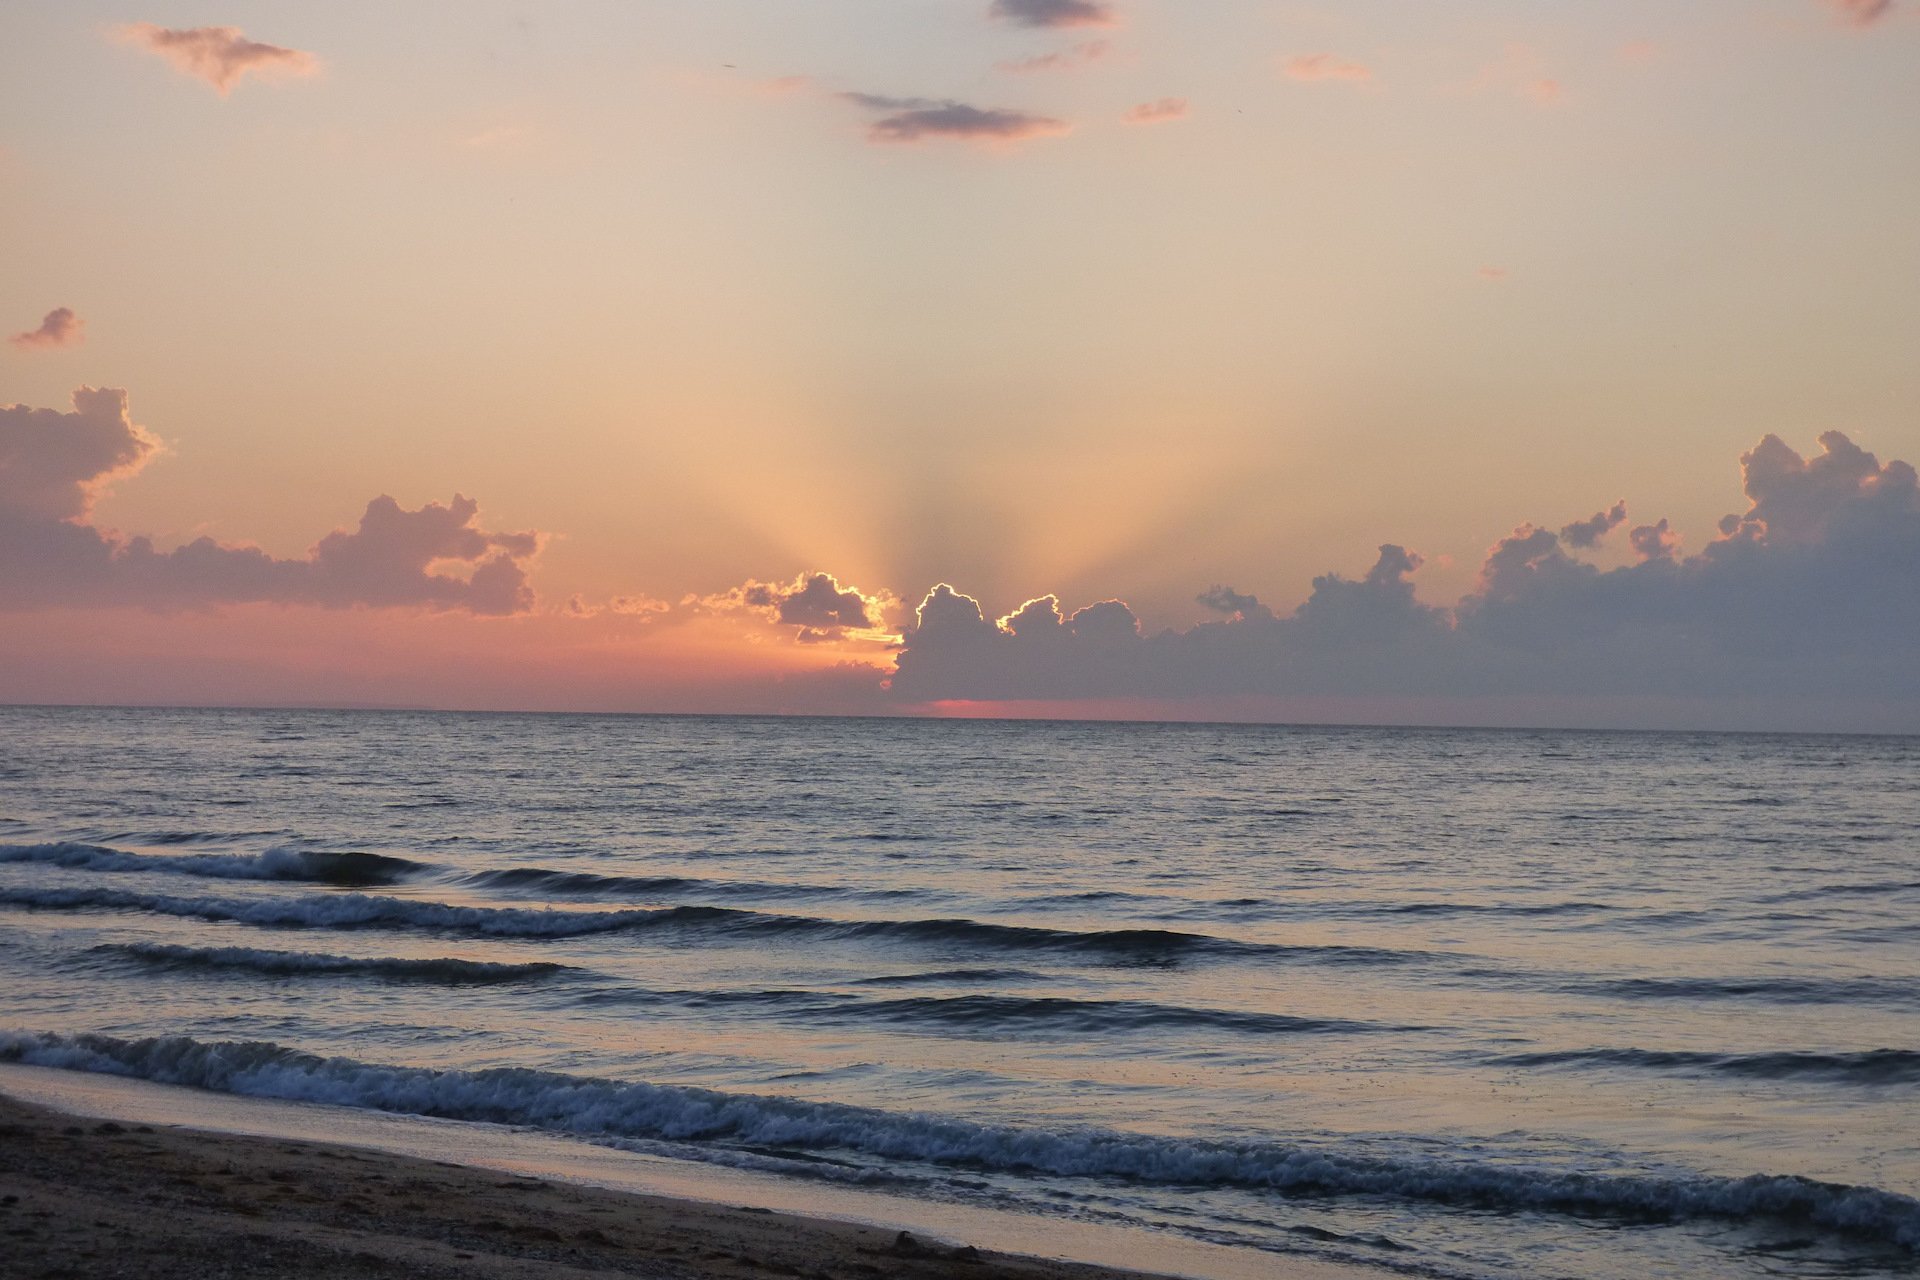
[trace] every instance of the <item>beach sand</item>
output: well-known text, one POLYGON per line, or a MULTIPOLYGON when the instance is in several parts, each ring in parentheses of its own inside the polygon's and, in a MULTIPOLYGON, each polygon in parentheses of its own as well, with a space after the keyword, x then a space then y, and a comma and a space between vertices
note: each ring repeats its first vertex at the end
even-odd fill
POLYGON ((352 1147, 82 1118, 0 1096, 0 1268, 12 1280, 118 1276, 207 1280, 217 1277, 749 1277, 904 1277, 919 1280, 1100 1280, 1134 1273, 955 1246, 885 1228, 540 1180, 352 1147))

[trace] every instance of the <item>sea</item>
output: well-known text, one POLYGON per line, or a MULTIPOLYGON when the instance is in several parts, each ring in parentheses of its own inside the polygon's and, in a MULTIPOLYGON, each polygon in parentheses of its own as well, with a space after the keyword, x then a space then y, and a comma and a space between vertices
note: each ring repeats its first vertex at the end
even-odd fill
POLYGON ((18 707, 0 710, 0 1059, 241 1094, 536 1129, 582 1143, 897 1197, 1140 1229, 1271 1257, 1328 1259, 1416 1277, 1920 1277, 1920 738, 1117 723, 18 707))

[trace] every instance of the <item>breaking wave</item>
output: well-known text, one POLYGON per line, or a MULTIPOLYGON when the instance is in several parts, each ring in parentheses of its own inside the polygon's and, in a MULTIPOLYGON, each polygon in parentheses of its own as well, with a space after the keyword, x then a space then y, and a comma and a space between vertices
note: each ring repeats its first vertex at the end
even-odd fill
POLYGON ((363 1107, 389 1112, 524 1125, 595 1139, 640 1139, 749 1151, 766 1147, 978 1170, 1171 1186, 1230 1187, 1294 1197, 1370 1197, 1481 1208, 1645 1221, 1700 1219, 1790 1221, 1839 1235, 1920 1252, 1920 1199, 1876 1188, 1762 1173, 1739 1178, 1679 1173, 1600 1174, 1471 1159, 1345 1152, 1336 1145, 1214 1141, 1089 1128, 1051 1129, 982 1124, 934 1115, 516 1069, 439 1071, 326 1058, 263 1042, 203 1042, 178 1035, 131 1041, 102 1035, 0 1032, 0 1060, 113 1074, 248 1095, 363 1107))
POLYGON ((432 870, 428 865, 395 856, 354 851, 323 851, 276 847, 257 854, 136 854, 105 846, 65 841, 48 843, 0 846, 0 863, 31 863, 106 872, 159 872, 218 879, 305 882, 355 887, 394 885, 432 870))

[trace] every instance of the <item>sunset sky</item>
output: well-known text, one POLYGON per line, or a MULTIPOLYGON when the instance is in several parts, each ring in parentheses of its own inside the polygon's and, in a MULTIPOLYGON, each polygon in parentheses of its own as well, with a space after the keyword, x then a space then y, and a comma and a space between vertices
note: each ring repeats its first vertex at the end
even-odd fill
POLYGON ((1777 0, 1289 4, 1266 0, 605 0, 601 3, 147 3, 17 0, 0 8, 0 380, 0 605, 0 701, 377 705, 628 710, 993 713, 1920 730, 1920 212, 1920 2, 1777 0))

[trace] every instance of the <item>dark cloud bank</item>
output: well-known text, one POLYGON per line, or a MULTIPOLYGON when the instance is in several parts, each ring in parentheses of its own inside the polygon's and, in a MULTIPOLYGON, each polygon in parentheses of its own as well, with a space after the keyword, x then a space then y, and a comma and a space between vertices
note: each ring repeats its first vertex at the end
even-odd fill
POLYGON ((899 654, 892 695, 915 703, 942 700, 1206 699, 1263 697, 1720 699, 1771 705, 1817 699, 1920 708, 1920 495, 1912 465, 1879 461, 1838 432, 1828 432, 1810 461, 1771 435, 1742 458, 1749 511, 1723 519, 1718 537, 1687 557, 1664 520, 1627 531, 1638 562, 1605 570, 1568 552, 1598 545, 1627 518, 1624 503, 1555 530, 1524 524, 1489 550, 1478 588, 1451 609, 1420 603, 1412 579, 1421 557, 1390 543, 1363 577, 1322 576, 1301 606, 1281 617, 1249 594, 1216 585, 1197 599, 1225 617, 1184 630, 1144 634, 1126 604, 1107 600, 1065 615, 1052 597, 1030 602, 996 624, 975 601, 943 584, 927 595, 899 654))
MULTIPOLYGON (((1422 603, 1414 590, 1420 555, 1387 543, 1363 576, 1322 575, 1302 605, 1282 614, 1234 585, 1215 584, 1196 597, 1218 620, 1148 635, 1128 605, 1111 599, 1067 613, 1052 596, 1028 602, 997 622, 973 599, 943 584, 926 595, 897 647, 894 672, 851 663, 781 697, 811 710, 899 711, 946 700, 1067 704, 1087 700, 1185 715, 1173 702, 1251 718, 1298 717, 1306 705, 1331 718, 1397 716, 1401 707, 1447 705, 1418 718, 1523 717, 1551 703, 1553 722, 1799 724, 1920 730, 1920 483, 1911 464, 1879 460, 1836 431, 1809 460, 1772 435, 1741 458, 1748 510, 1722 519, 1717 535, 1690 556, 1666 520, 1631 525, 1624 501, 1557 527, 1523 525, 1489 549, 1476 589, 1451 608, 1422 603), (1583 557, 1623 534, 1634 562, 1604 569, 1583 557), (1707 704, 1746 712, 1698 714, 1707 704)), ((510 616, 535 606, 527 571, 542 535, 488 531, 467 497, 408 510, 386 495, 369 502, 356 527, 331 532, 294 559, 204 537, 169 551, 94 524, 93 501, 104 488, 139 471, 162 446, 130 417, 124 391, 81 387, 70 411, 0 405, 0 612, 57 606, 188 608, 254 602, 326 607, 403 607, 510 616)), ((777 584, 750 582, 702 605, 757 613, 805 642, 879 641, 895 602, 814 572, 777 584)))
POLYGON ((125 537, 90 524, 92 501, 102 487, 139 470, 160 448, 159 441, 131 420, 125 391, 84 387, 75 392, 71 411, 0 405, 0 610, 63 605, 135 605, 164 609, 244 602, 270 602, 326 606, 420 606, 494 614, 520 613, 533 605, 524 564, 540 547, 537 533, 494 534, 477 526, 477 504, 463 496, 408 511, 386 495, 370 501, 356 529, 330 532, 303 558, 278 558, 252 547, 224 544, 206 537, 162 553, 146 537, 125 537))

